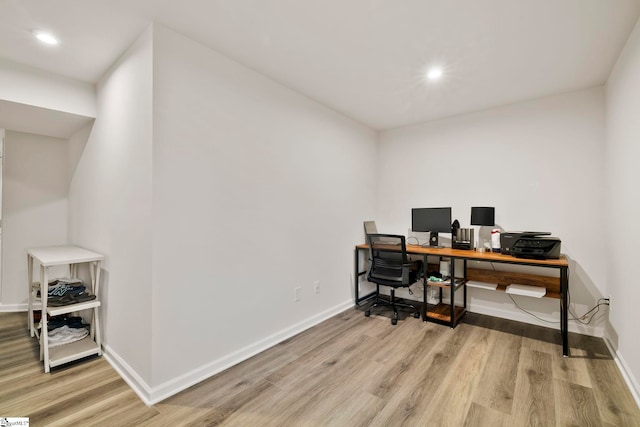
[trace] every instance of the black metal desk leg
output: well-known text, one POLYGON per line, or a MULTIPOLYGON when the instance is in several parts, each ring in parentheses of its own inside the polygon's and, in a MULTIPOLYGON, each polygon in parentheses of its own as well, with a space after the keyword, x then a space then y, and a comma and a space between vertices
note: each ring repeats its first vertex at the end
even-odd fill
POLYGON ((359 297, 359 251, 356 247, 355 251, 354 270, 354 276, 355 296, 354 305, 356 306, 358 305, 359 297))
POLYGON ((422 280, 423 282, 423 297, 422 318, 423 322, 427 321, 427 283, 428 261, 428 256, 423 254, 423 276, 422 280))
POLYGON ((464 287, 463 291, 464 301, 464 308, 466 311, 467 307, 467 284, 466 286, 467 278, 467 261, 465 258, 463 261, 463 270, 464 274, 463 279, 465 283, 463 286, 464 287))
POLYGON ((450 327, 453 329, 455 326, 455 289, 456 291, 455 282, 455 259, 450 257, 450 275, 449 279, 450 283, 450 327))
POLYGON ((570 356, 570 353, 568 341, 568 270, 567 266, 560 269, 561 304, 561 328, 563 351, 563 356, 568 357, 570 356))

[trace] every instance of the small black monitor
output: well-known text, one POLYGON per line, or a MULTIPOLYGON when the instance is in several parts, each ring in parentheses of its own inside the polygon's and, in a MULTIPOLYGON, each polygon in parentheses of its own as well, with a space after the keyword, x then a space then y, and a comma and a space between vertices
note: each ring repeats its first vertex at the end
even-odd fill
POLYGON ((412 231, 417 232, 430 232, 430 246, 438 246, 438 242, 437 233, 451 233, 451 207, 443 207, 439 208, 412 208, 412 231))
POLYGON ((471 225, 490 226, 495 226, 495 207, 471 207, 471 225))

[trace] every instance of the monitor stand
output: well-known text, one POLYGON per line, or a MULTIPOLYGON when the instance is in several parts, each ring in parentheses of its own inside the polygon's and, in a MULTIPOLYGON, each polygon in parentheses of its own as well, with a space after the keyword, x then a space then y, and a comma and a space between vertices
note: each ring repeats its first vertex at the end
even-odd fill
POLYGON ((429 243, 430 243, 430 247, 434 247, 436 248, 440 247, 439 244, 439 239, 438 232, 430 232, 429 243))

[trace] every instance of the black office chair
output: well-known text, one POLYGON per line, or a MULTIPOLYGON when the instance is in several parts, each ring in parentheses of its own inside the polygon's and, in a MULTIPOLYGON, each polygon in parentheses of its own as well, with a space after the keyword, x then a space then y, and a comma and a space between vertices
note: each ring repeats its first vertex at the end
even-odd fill
POLYGON ((420 317, 420 311, 413 305, 397 302, 395 298, 395 289, 402 287, 409 287, 419 279, 423 269, 423 261, 409 261, 406 250, 405 237, 400 235, 380 234, 368 234, 367 238, 369 246, 369 258, 370 266, 366 276, 367 280, 376 284, 376 295, 373 303, 365 312, 365 316, 369 317, 373 308, 384 305, 392 308, 393 312, 392 325, 396 325, 398 317, 398 307, 414 310, 413 316, 416 318, 420 317), (390 287, 390 295, 388 299, 381 297, 380 286, 390 287))

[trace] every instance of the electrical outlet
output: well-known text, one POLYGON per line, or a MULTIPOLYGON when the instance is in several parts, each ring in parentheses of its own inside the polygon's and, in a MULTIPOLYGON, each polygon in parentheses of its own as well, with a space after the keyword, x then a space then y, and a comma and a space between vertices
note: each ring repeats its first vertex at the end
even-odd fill
POLYGON ((301 287, 296 287, 294 291, 295 297, 295 301, 297 302, 301 300, 301 287))
POLYGON ((314 284, 314 288, 315 294, 319 294, 320 292, 320 281, 315 281, 314 284))

